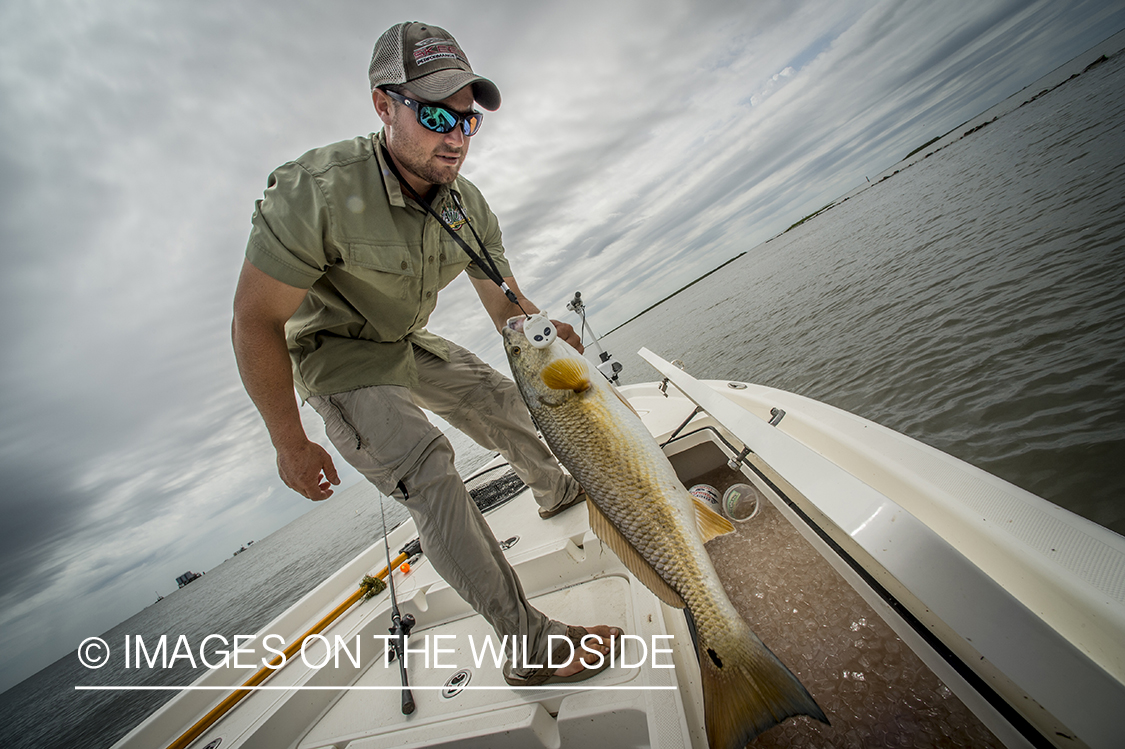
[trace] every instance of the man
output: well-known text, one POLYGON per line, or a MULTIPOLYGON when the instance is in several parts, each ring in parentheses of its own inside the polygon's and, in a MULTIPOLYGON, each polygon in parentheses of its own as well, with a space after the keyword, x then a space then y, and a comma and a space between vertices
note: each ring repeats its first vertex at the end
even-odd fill
MULTIPOLYGON (((271 435, 282 480, 313 502, 327 498, 339 480, 329 454, 304 434, 293 389, 322 415, 328 435, 343 456, 382 492, 404 504, 416 523, 423 549, 436 569, 498 632, 528 643, 527 652, 504 670, 510 684, 532 686, 562 679, 579 680, 596 672, 579 658, 558 669, 527 669, 520 663, 546 664, 549 635, 564 635, 606 653, 621 640, 610 627, 570 627, 550 619, 530 605, 515 574, 453 467, 453 447, 418 407, 430 409, 487 448, 503 454, 540 504, 540 516, 549 517, 586 499, 577 483, 564 473, 538 438, 515 385, 464 349, 424 330, 439 290, 466 268, 482 303, 498 330, 510 316, 538 311, 519 291, 504 255, 498 223, 478 190, 458 173, 484 115, 473 110, 474 102, 491 111, 500 107, 500 92, 492 82, 475 74, 454 38, 439 27, 413 22, 392 26, 376 43, 369 72, 373 103, 384 126, 382 132, 316 149, 274 171, 256 210, 235 300, 232 333, 240 374, 271 435), (496 280, 510 288, 514 303, 496 280)), ((579 338, 569 324, 556 323, 559 336, 578 346, 579 338)), ((556 652, 569 653, 566 642, 558 642, 556 652)))

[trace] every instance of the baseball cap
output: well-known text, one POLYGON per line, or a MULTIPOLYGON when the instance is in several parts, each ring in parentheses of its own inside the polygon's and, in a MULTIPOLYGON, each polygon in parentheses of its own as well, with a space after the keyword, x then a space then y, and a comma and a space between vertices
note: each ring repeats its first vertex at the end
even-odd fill
POLYGON ((499 108, 501 100, 500 92, 494 83, 474 73, 465 54, 451 34, 439 27, 414 21, 397 24, 384 32, 375 45, 369 70, 370 90, 389 85, 406 85, 420 97, 436 102, 447 98, 467 85, 473 85, 474 100, 487 110, 493 111, 499 108))

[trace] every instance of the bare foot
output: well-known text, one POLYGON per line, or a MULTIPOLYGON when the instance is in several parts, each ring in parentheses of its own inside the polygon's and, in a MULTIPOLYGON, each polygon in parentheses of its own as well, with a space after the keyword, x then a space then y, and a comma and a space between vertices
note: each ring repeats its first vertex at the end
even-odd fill
POLYGON ((555 675, 559 677, 566 677, 577 673, 589 666, 597 666, 599 661, 597 656, 589 650, 600 652, 607 659, 610 651, 616 644, 613 640, 623 634, 621 628, 604 625, 598 625, 586 628, 589 635, 595 635, 597 639, 587 637, 585 647, 576 648, 576 656, 565 666, 556 670, 555 675))

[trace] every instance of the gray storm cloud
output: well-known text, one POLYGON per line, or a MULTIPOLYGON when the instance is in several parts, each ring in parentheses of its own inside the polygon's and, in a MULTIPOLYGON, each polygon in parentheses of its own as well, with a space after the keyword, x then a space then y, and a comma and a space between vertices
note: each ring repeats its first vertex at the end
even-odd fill
MULTIPOLYGON (((259 538, 312 508, 277 479, 268 438, 239 382, 229 344, 230 304, 254 206, 270 170, 307 149, 375 129, 365 74, 372 43, 385 27, 418 14, 412 3, 303 4, 7 3, 0 11, 0 229, 3 233, 0 306, 7 342, 0 379, 0 475, 4 523, 0 529, 0 689, 12 685, 147 604, 182 571, 215 566, 247 538, 259 538)), ((505 103, 474 140, 466 169, 499 215, 518 280, 532 299, 558 316, 578 288, 597 311, 596 329, 603 333, 709 269, 775 235, 790 224, 1124 26, 1125 11, 1115 2, 684 2, 436 4, 425 15, 457 35, 478 70, 500 84, 505 103)), ((445 291, 430 328, 474 349, 505 371, 499 340, 467 283, 458 281, 445 291)), ((310 435, 326 444, 315 414, 305 414, 310 435)))

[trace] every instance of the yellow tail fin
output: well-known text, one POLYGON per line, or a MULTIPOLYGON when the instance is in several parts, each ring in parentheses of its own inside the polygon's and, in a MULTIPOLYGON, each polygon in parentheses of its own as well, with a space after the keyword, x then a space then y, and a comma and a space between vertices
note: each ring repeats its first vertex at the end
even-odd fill
POLYGON ((809 693, 792 672, 751 632, 750 640, 734 652, 719 653, 700 640, 699 655, 707 735, 710 749, 741 749, 756 736, 792 716, 807 715, 827 724, 828 719, 809 693))

